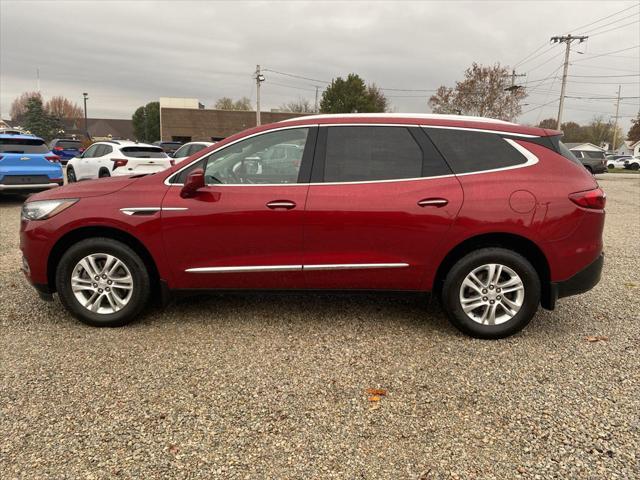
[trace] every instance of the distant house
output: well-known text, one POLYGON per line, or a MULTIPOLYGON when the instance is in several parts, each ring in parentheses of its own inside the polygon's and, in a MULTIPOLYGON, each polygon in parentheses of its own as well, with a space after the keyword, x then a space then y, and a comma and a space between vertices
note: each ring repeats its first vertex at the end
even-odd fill
MULTIPOLYGON (((114 139, 131 140, 135 140, 132 120, 128 119, 111 119, 87 118, 87 130, 92 140, 96 141, 114 139)), ((62 127, 60 136, 79 138, 77 139, 85 138, 84 123, 84 118, 75 118, 71 119, 61 119, 62 127)))
POLYGON ((578 158, 605 158, 606 151, 605 149, 591 143, 564 143, 572 152, 578 158))
POLYGON ((640 140, 634 142, 627 140, 616 150, 616 155, 631 155, 635 157, 640 156, 640 140))

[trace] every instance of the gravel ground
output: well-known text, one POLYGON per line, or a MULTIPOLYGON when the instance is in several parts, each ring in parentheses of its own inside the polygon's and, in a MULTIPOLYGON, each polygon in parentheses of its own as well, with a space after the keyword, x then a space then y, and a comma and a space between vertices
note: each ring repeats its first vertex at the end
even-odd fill
POLYGON ((523 334, 494 343, 467 338, 450 327, 437 304, 415 296, 260 295, 256 296, 223 295, 183 300, 163 310, 152 310, 140 321, 123 329, 97 329, 84 326, 65 313, 59 303, 42 303, 20 275, 17 230, 20 201, 15 198, 0 199, 0 478, 14 478, 349 478, 429 479, 552 478, 611 479, 640 477, 640 255, 640 180, 607 177, 600 182, 609 195, 604 280, 590 293, 561 301, 555 312, 541 311, 523 334), (377 402, 369 402, 365 389, 382 388, 389 392, 377 402))

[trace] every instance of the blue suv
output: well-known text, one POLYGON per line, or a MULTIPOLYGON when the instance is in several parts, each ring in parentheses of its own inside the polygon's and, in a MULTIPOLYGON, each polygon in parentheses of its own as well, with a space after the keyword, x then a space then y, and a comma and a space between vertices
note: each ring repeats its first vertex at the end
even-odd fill
POLYGON ((84 150, 81 141, 73 139, 53 139, 50 144, 51 151, 56 155, 60 157, 60 164, 65 165, 71 159, 81 155, 84 150))
POLYGON ((39 191, 63 185, 63 173, 59 157, 51 152, 43 139, 30 135, 0 134, 0 193, 6 193, 13 192, 17 193, 39 191))

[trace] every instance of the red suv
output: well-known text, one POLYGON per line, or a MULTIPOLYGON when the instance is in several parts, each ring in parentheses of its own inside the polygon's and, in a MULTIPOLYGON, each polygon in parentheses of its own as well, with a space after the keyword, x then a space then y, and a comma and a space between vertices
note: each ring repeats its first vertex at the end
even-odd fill
POLYGON ((560 141, 561 132, 476 117, 430 115, 358 114, 305 117, 251 129, 220 141, 165 172, 82 182, 32 196, 23 207, 21 229, 24 272, 43 298, 51 299, 56 291, 65 307, 83 322, 97 326, 121 326, 135 318, 152 297, 166 299, 172 292, 228 289, 299 290, 359 290, 437 292, 452 323, 467 334, 483 338, 501 338, 519 331, 531 320, 539 305, 552 310, 558 298, 587 291, 599 281, 603 262, 602 245, 605 196, 594 179, 560 141))

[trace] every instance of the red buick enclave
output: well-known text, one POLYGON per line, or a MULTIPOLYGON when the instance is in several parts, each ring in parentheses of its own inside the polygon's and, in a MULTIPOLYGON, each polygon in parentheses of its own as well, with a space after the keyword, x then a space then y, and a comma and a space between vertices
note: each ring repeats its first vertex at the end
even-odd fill
POLYGON ((67 309, 85 323, 97 326, 121 326, 139 315, 154 292, 163 299, 178 291, 259 289, 264 290, 360 290, 437 292, 451 321, 464 332, 480 338, 501 338, 519 331, 532 319, 539 305, 552 310, 558 298, 587 291, 599 281, 603 262, 602 243, 605 196, 592 177, 560 141, 560 132, 484 118, 438 115, 355 114, 304 117, 247 130, 209 147, 168 170, 151 175, 101 179, 73 184, 32 196, 23 206, 21 232, 24 273, 43 298, 50 299, 55 291, 67 309))

